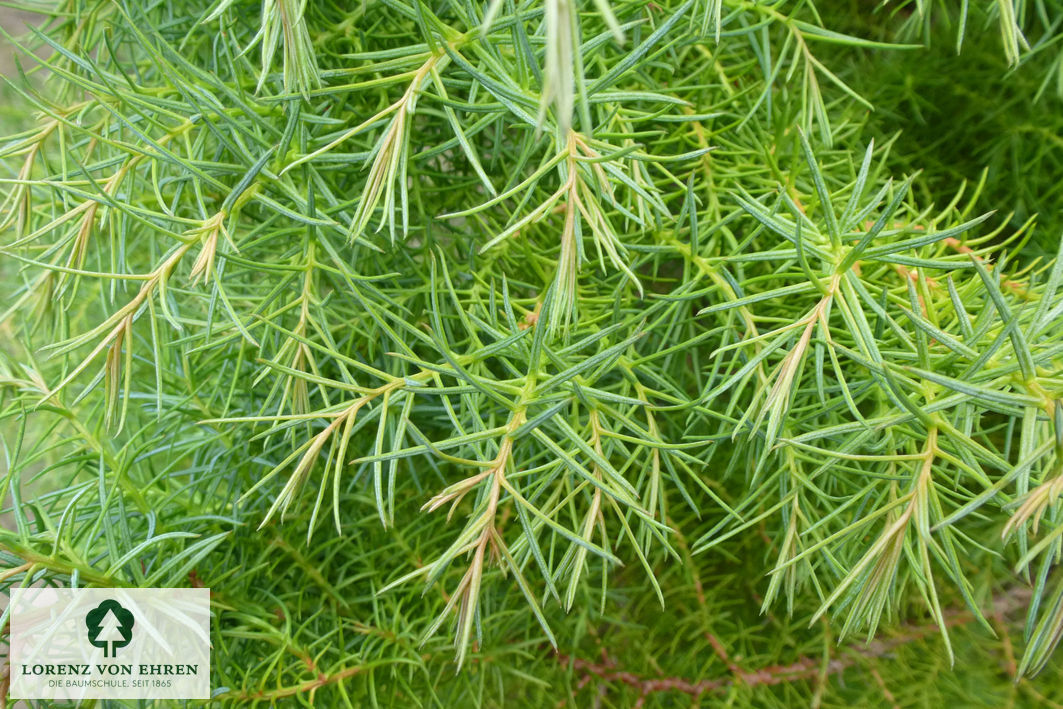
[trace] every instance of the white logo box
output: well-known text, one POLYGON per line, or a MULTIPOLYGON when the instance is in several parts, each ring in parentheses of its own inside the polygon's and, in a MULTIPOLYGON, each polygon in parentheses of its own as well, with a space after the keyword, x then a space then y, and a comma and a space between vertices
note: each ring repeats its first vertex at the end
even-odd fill
POLYGON ((16 699, 46 699, 70 701, 85 699, 205 699, 210 698, 210 589, 70 589, 28 588, 12 590, 10 605, 10 695, 16 699))

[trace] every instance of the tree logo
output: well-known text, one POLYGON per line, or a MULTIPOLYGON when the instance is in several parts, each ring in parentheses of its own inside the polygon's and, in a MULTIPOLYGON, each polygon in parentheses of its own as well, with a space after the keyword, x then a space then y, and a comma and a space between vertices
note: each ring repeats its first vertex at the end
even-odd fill
POLYGON ((131 641, 134 622, 133 614, 118 602, 110 599, 102 602, 95 608, 87 613, 85 619, 90 644, 98 648, 103 648, 105 657, 114 657, 118 648, 125 647, 131 641))

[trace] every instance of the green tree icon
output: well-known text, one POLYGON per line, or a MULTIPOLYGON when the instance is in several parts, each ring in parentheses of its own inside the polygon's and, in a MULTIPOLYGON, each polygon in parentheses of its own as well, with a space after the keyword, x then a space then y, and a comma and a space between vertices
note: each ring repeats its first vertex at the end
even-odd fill
POLYGON ((117 649, 128 645, 131 640, 134 623, 133 614, 116 601, 108 599, 102 602, 95 608, 87 613, 85 620, 88 631, 89 642, 94 646, 104 649, 105 657, 114 657, 117 649))

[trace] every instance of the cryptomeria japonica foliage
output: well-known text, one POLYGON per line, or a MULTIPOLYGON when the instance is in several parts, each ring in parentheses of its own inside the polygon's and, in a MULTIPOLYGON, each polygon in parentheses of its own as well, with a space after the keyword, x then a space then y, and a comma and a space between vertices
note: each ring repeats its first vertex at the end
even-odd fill
POLYGON ((3 585, 210 586, 213 600, 213 680, 218 702, 333 706, 628 705, 732 701, 740 705, 998 705, 1062 699, 1053 650, 1063 630, 1063 310, 1060 199, 1063 158, 1063 7, 1052 0, 875 4, 706 0, 643 2, 389 0, 364 2, 67 0, 36 6, 42 20, 23 34, 2 147, 2 247, 3 585))

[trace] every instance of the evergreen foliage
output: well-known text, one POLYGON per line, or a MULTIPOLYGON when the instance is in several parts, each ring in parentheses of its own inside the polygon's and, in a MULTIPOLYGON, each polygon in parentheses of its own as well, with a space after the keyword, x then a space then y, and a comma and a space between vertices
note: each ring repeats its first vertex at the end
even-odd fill
POLYGON ((838 2, 717 0, 616 1, 286 0, 68 0, 34 5, 44 19, 19 40, 21 69, 9 87, 19 126, 2 141, 0 423, 3 445, 0 586, 210 586, 214 603, 212 679, 218 706, 687 706, 1030 706, 1063 701, 1056 647, 1063 628, 1063 210, 1063 6, 1056 0, 838 2))

